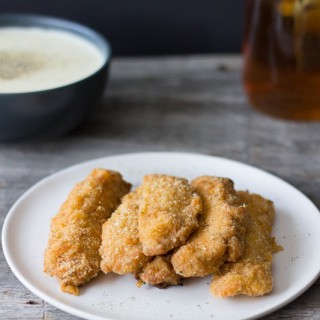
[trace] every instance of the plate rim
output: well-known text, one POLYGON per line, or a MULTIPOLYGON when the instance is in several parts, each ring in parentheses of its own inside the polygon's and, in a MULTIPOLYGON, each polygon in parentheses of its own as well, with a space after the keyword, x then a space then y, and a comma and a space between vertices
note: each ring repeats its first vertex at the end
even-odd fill
MULTIPOLYGON (((68 171, 72 170, 98 162, 106 160, 116 160, 117 158, 137 156, 153 156, 157 155, 174 157, 178 156, 195 157, 200 157, 210 159, 214 159, 239 166, 239 165, 255 171, 260 172, 278 181, 302 195, 316 211, 320 214, 319 208, 316 206, 310 198, 290 183, 275 175, 265 170, 246 163, 228 158, 208 154, 188 152, 164 151, 149 151, 143 152, 123 153, 96 158, 74 164, 57 171, 46 176, 28 188, 14 203, 9 210, 5 218, 2 229, 2 235, 1 239, 2 243, 2 247, 6 261, 13 273, 22 284, 29 290, 43 300, 55 307, 63 311, 81 318, 96 320, 116 320, 116 318, 104 317, 90 313, 86 311, 80 311, 73 307, 68 306, 67 303, 60 302, 39 290, 25 279, 11 258, 11 254, 8 248, 7 237, 8 239, 8 230, 11 220, 13 219, 15 210, 34 190, 38 188, 47 181, 68 171)), ((277 310, 290 303, 309 289, 320 276, 320 263, 319 265, 319 270, 306 285, 290 297, 281 303, 274 306, 269 309, 249 317, 243 318, 245 320, 256 319, 259 317, 267 315, 277 310)))

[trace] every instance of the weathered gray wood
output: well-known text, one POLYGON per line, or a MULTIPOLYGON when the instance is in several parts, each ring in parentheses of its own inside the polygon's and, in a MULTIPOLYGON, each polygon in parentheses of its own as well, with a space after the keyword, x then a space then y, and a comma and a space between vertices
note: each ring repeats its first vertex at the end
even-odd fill
MULTIPOLYGON (((297 187, 320 206, 320 123, 299 123, 275 120, 255 112, 248 105, 242 91, 240 70, 241 66, 239 57, 222 57, 195 57, 118 59, 113 62, 108 88, 100 109, 83 125, 64 138, 42 143, 0 144, 0 219, 1 227, 8 210, 18 197, 33 184, 49 174, 73 164, 94 158, 115 154, 143 151, 188 151, 216 155, 243 161, 269 171, 285 179, 297 187)), ((30 293, 14 276, 7 265, 1 249, 0 256, 0 319, 32 319, 69 320, 77 318, 56 309, 30 293)), ((287 306, 262 319, 320 319, 320 281, 318 280, 307 292, 287 306)))

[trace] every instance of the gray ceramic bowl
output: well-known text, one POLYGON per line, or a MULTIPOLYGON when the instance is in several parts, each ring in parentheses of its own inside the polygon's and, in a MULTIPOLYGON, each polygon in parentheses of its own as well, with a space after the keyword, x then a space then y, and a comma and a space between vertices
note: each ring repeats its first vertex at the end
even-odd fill
POLYGON ((94 73, 79 81, 53 89, 23 93, 0 93, 0 141, 4 142, 49 138, 60 136, 73 129, 89 115, 101 97, 105 87, 109 65, 111 57, 111 49, 109 44, 101 35, 89 28, 79 24, 72 22, 66 20, 36 15, 4 14, 0 16, 0 27, 18 26, 19 27, 38 27, 66 31, 79 36, 89 41, 97 47, 102 53, 104 57, 104 63, 101 68, 94 73))

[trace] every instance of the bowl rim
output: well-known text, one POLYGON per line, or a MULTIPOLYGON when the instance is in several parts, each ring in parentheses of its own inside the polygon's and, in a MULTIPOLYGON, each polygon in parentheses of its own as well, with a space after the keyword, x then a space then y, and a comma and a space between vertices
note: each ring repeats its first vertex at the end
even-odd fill
POLYGON ((98 49, 103 55, 104 62, 95 72, 91 73, 85 77, 70 83, 60 86, 41 90, 29 91, 25 92, 21 91, 17 92, 0 93, 0 96, 29 95, 49 92, 66 88, 79 83, 95 75, 108 66, 112 57, 112 48, 109 41, 100 33, 92 28, 77 22, 67 19, 47 15, 23 13, 0 13, 0 29, 4 27, 37 27, 68 32, 88 41, 98 49))

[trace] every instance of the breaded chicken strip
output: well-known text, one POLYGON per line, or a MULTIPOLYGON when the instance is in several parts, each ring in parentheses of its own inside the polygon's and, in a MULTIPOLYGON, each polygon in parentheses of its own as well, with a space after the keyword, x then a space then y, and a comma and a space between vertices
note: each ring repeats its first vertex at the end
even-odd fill
POLYGON ((182 280, 181 276, 176 273, 172 265, 170 260, 171 256, 169 255, 167 256, 157 256, 144 267, 142 271, 136 274, 136 279, 148 284, 155 286, 159 288, 165 288, 172 285, 182 285, 181 280, 182 280))
POLYGON ((61 207, 58 213, 51 221, 51 226, 48 244, 44 257, 44 270, 48 275, 57 277, 60 281, 62 291, 77 295, 79 291, 78 287, 84 284, 97 275, 100 270, 100 261, 99 248, 101 244, 101 236, 102 224, 108 219, 119 204, 122 197, 130 190, 131 185, 123 180, 119 173, 102 169, 94 169, 85 180, 77 184, 70 193, 67 199, 61 207))
POLYGON ((145 176, 140 190, 141 194, 141 201, 139 209, 139 223, 138 221, 139 236, 143 249, 143 253, 148 256, 161 255, 185 243, 188 237, 198 226, 197 217, 202 208, 200 197, 195 192, 186 179, 164 175, 151 174, 145 176))
POLYGON ((199 221, 199 227, 185 245, 184 245, 175 252, 171 260, 176 272, 184 277, 201 277, 216 272, 221 265, 226 261, 235 261, 240 257, 244 250, 244 238, 247 218, 246 209, 240 204, 234 188, 233 182, 227 178, 223 178, 207 176, 202 176, 192 181, 192 185, 200 196, 203 202, 203 211, 199 221))
POLYGON ((139 189, 127 195, 123 198, 122 203, 112 215, 110 219, 105 222, 102 228, 102 244, 100 250, 101 258, 102 256, 101 268, 104 273, 113 272, 120 274, 133 273, 137 280, 163 288, 169 285, 176 285, 180 283, 180 277, 175 272, 170 261, 170 257, 159 256, 155 257, 145 256, 142 251, 142 246, 138 236, 138 214, 140 198, 139 189))
POLYGON ((273 203, 256 194, 250 194, 246 192, 238 192, 238 196, 243 203, 247 206, 249 216, 249 220, 245 239, 246 247, 243 255, 237 262, 224 264, 221 268, 221 272, 214 276, 211 286, 211 291, 215 296, 226 297, 242 294, 253 296, 258 296, 263 295, 271 291, 273 286, 272 271, 272 253, 282 250, 281 246, 277 246, 275 240, 270 235, 272 228, 273 221, 275 213, 273 203))
POLYGON ((142 246, 139 239, 138 232, 138 216, 139 202, 140 198, 139 193, 135 191, 124 197, 122 203, 112 215, 112 217, 103 224, 102 231, 102 244, 100 248, 100 254, 102 258, 101 264, 101 268, 104 273, 107 273, 112 271, 118 274, 135 273, 141 270, 151 258, 144 255, 142 251, 142 246))

